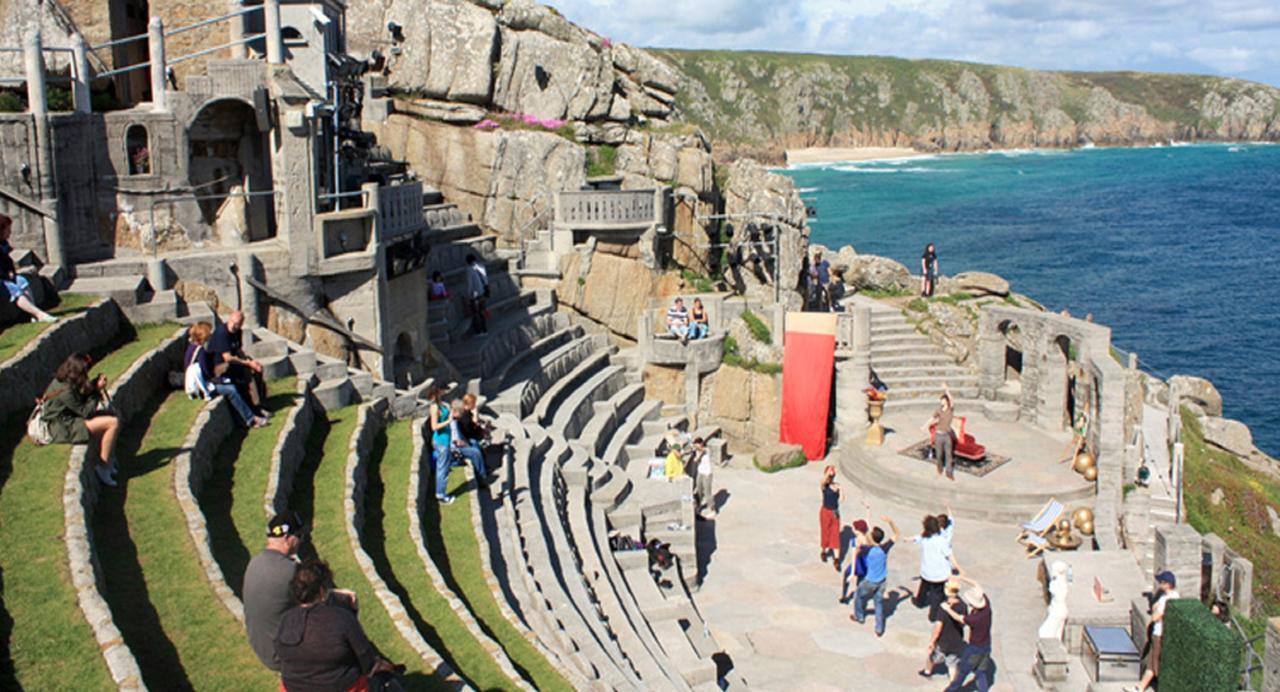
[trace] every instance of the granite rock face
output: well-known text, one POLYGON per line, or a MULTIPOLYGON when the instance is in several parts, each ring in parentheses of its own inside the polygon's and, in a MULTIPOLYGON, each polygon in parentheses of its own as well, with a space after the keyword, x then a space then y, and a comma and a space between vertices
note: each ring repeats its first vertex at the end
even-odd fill
POLYGON ((799 305, 800 295, 795 289, 809 249, 809 229, 804 205, 791 178, 768 170, 753 160, 741 159, 730 165, 727 185, 723 191, 726 213, 731 219, 732 235, 727 249, 731 259, 725 274, 736 290, 748 295, 764 296, 773 292, 774 276, 778 277, 780 293, 785 303, 799 305))
POLYGON ((1009 294, 1010 286, 1008 281, 992 273, 976 271, 963 272, 952 277, 950 283, 952 290, 977 295, 988 295, 1005 296, 1009 294))
POLYGON ((1207 416, 1199 419, 1206 441, 1240 457, 1248 457, 1254 452, 1254 447, 1251 432, 1247 425, 1239 421, 1215 416, 1207 416))
POLYGON ((369 0, 348 5, 349 49, 366 54, 378 49, 387 54, 387 42, 394 40, 401 53, 388 61, 388 84, 398 92, 479 105, 497 111, 528 114, 541 118, 595 123, 610 122, 629 124, 638 118, 665 120, 672 116, 679 77, 672 67, 646 51, 616 43, 572 23, 551 8, 529 0, 514 0, 504 3, 461 0, 369 0), (397 41, 386 27, 391 21, 401 27, 397 41))
POLYGON ((1221 416, 1223 403, 1221 395, 1211 381, 1204 378, 1184 375, 1176 375, 1168 379, 1168 384, 1173 394, 1198 405, 1207 416, 1221 416))

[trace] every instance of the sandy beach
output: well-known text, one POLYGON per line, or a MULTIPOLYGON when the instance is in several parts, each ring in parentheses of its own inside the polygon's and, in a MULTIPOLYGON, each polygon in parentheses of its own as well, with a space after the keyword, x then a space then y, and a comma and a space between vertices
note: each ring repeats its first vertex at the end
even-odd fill
POLYGON ((927 155, 911 148, 899 147, 869 147, 847 148, 814 147, 810 148, 787 150, 785 156, 787 165, 814 163, 850 162, 886 159, 909 158, 927 155))

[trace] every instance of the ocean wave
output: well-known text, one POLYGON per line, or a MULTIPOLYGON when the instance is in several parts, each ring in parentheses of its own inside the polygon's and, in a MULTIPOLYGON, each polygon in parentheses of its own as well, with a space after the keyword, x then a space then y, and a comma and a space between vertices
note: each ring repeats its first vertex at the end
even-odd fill
POLYGON ((800 194, 811 194, 816 193, 821 191, 821 188, 817 187, 801 187, 797 188, 796 192, 800 194))
POLYGON ((955 172, 955 169, 934 168, 919 166, 898 166, 882 167, 862 165, 844 164, 833 166, 830 170, 842 172, 887 174, 902 173, 921 173, 926 174, 955 172))

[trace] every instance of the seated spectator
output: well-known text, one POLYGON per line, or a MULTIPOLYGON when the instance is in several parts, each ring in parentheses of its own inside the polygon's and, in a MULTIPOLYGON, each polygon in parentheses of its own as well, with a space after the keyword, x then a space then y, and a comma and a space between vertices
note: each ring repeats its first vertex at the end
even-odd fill
POLYGON ((470 416, 462 400, 455 400, 451 406, 452 420, 450 426, 451 448, 472 464, 478 484, 486 485, 488 476, 483 453, 476 443, 463 434, 461 420, 470 416))
POLYGON ((246 630, 251 647, 264 665, 273 671, 279 672, 280 665, 275 652, 275 637, 284 613, 294 605, 289 588, 297 567, 297 552, 306 539, 305 525, 298 514, 291 512, 272 517, 267 527, 266 547, 250 560, 243 577, 243 601, 246 630))
POLYGON ((690 316, 689 333, 689 340, 705 338, 709 332, 709 322, 707 313, 700 298, 695 298, 690 316))
POLYGON ((491 439, 492 425, 480 416, 477 406, 477 396, 471 393, 467 393, 462 398, 462 409, 463 413, 458 420, 459 431, 469 444, 482 450, 490 444, 491 439))
POLYGON ((28 280, 17 272, 17 268, 10 256, 12 249, 9 243, 12 225, 12 220, 9 216, 0 214, 0 280, 7 292, 8 300, 40 322, 54 322, 57 318, 40 309, 35 303, 28 280))
POLYGON ((262 406, 266 396, 262 365, 243 352, 243 334, 244 314, 237 310, 229 315, 227 319, 215 329, 205 345, 213 361, 215 375, 227 378, 237 389, 244 400, 250 404, 255 414, 265 418, 269 416, 262 406))
POLYGON ((686 477, 684 460, 682 454, 682 446, 678 441, 669 445, 669 450, 665 462, 664 469, 666 481, 671 482, 686 477))
POLYGON ((332 573, 325 562, 309 561, 298 566, 289 586, 291 596, 297 605, 283 614, 275 639, 275 655, 280 667, 282 689, 287 692, 321 690, 368 690, 370 676, 396 672, 396 667, 380 655, 363 631, 356 614, 349 608, 332 604, 328 597, 333 588, 332 573))
POLYGON ((90 359, 83 354, 73 354, 56 370, 54 382, 49 385, 42 398, 42 418, 48 426, 52 442, 81 445, 96 441, 99 446, 99 462, 94 469, 99 479, 105 485, 115 488, 118 471, 115 448, 120 422, 116 415, 104 406, 107 378, 103 374, 92 380, 89 375, 90 359))
POLYGON ((448 299, 450 294, 445 284, 443 275, 440 271, 434 271, 429 282, 429 300, 434 301, 448 299))
POLYGON ((672 307, 668 309, 666 318, 668 331, 680 339, 682 343, 687 343, 689 336, 689 315, 682 298, 676 297, 672 307))
POLYGON ((184 385, 186 393, 191 397, 212 398, 215 394, 226 397, 243 425, 255 428, 265 427, 268 423, 266 418, 255 415, 236 388, 226 376, 219 377, 214 374, 215 370, 212 356, 205 346, 213 330, 212 325, 207 322, 198 322, 188 329, 188 344, 184 358, 184 385))

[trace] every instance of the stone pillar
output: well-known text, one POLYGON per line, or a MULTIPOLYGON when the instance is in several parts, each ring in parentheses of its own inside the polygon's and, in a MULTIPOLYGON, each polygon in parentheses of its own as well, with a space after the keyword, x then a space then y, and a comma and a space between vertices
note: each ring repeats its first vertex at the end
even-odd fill
POLYGON ((150 80, 152 95, 152 109, 156 112, 167 112, 166 88, 167 84, 164 26, 161 18, 153 15, 148 25, 148 40, 150 60, 150 80))
POLYGON ((281 31, 281 22, 279 0, 264 0, 263 6, 267 62, 273 65, 279 65, 284 64, 284 49, 281 31))
MULTIPOLYGON (((228 42, 238 42, 248 33, 245 27, 246 15, 242 14, 229 20, 228 25, 228 42)), ((248 57, 248 46, 242 43, 230 47, 230 59, 244 59, 248 57)), ((237 12, 243 9, 242 0, 227 0, 227 13, 237 12)))
POLYGON ((853 309, 853 334, 851 355, 837 363, 837 376, 836 417, 840 442, 857 444, 869 426, 867 411, 867 396, 865 390, 868 384, 870 371, 870 348, 871 312, 869 306, 859 305, 853 309))
POLYGON ((163 258, 153 257, 147 261, 147 279, 153 291, 158 292, 163 291, 168 289, 167 266, 163 258))
POLYGON ((76 33, 72 38, 72 45, 74 65, 72 70, 73 74, 72 88, 75 113, 90 113, 92 109, 91 102, 90 83, 91 79, 90 75, 91 71, 88 58, 88 47, 82 34, 76 33))
POLYGON ((237 252, 237 275, 239 284, 240 300, 240 309, 244 313, 246 326, 250 329, 263 325, 259 313, 257 289, 249 283, 249 277, 256 277, 256 259, 252 251, 246 249, 242 249, 237 252))
POLYGON ((1230 605, 1235 612, 1250 613, 1252 606, 1252 589, 1253 565, 1251 561, 1243 557, 1237 555, 1229 557, 1232 596, 1230 605))
POLYGON ((1265 638, 1265 647, 1263 664, 1264 676, 1262 687, 1262 692, 1280 692, 1280 617, 1273 617, 1268 620, 1265 638))
POLYGON ((1210 533, 1203 536, 1202 541, 1202 564, 1207 562, 1210 568, 1209 572, 1210 586, 1209 592, 1211 600, 1217 597, 1219 589, 1222 584, 1222 575, 1228 561, 1227 546, 1225 542, 1215 534, 1210 533))
POLYGON ((998 328, 994 316, 986 309, 980 313, 977 352, 979 375, 979 396, 989 400, 995 400, 996 392, 1004 383, 1005 355, 1005 341, 998 328))
POLYGON ((43 58, 43 44, 41 34, 37 31, 27 36, 23 47, 25 72, 28 94, 28 110, 33 117, 35 133, 39 198, 50 213, 43 218, 46 263, 58 267, 66 267, 68 262, 56 213, 58 207, 56 185, 53 168, 52 136, 49 124, 46 88, 46 76, 43 58))
POLYGON ((1201 586, 1202 538, 1195 529, 1186 524, 1176 524, 1169 526, 1157 526, 1155 530, 1154 573, 1166 570, 1173 572, 1177 579, 1177 589, 1184 598, 1199 598, 1201 586))

